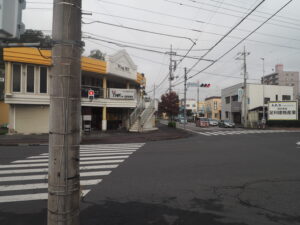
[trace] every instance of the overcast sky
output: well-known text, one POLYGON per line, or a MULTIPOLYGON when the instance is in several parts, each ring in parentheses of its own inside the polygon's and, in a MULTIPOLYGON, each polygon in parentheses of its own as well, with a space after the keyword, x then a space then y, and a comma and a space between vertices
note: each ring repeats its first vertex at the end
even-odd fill
MULTIPOLYGON (((171 35, 176 37, 165 36, 141 32, 105 24, 96 23, 82 26, 83 36, 87 36, 86 32, 93 34, 104 40, 110 40, 118 43, 125 42, 129 45, 164 52, 168 52, 171 44, 178 55, 185 55, 192 44, 191 38, 196 44, 188 55, 199 58, 215 45, 219 39, 233 27, 263 0, 130 0, 83 0, 83 10, 94 15, 83 15, 83 22, 98 21, 171 35)), ((277 63, 284 64, 284 69, 290 71, 300 71, 300 19, 299 15, 300 1, 294 0, 268 22, 228 54, 206 70, 190 79, 189 82, 211 83, 211 88, 201 88, 201 99, 214 95, 220 95, 221 89, 239 83, 243 81, 241 61, 236 59, 239 52, 243 51, 244 45, 250 54, 247 58, 247 66, 249 77, 249 82, 257 83, 262 75, 262 62, 261 58, 265 58, 265 68, 266 74, 271 73, 277 63)), ((234 46, 243 38, 254 30, 289 1, 287 0, 265 0, 252 14, 218 45, 208 53, 205 59, 215 60, 234 46)), ((130 48, 125 48, 138 67, 138 71, 145 73, 147 80, 147 90, 152 90, 154 83, 158 86, 168 73, 169 65, 169 55, 138 50, 130 48)), ((23 19, 27 29, 37 29, 42 30, 47 34, 51 34, 52 24, 52 0, 31 0, 27 2, 27 8, 24 12, 23 19)), ((95 40, 83 39, 86 43, 84 55, 88 55, 91 49, 98 49, 110 55, 123 48, 117 46, 113 44, 95 40)), ((180 77, 172 83, 179 83, 182 79, 185 67, 189 68, 196 63, 197 59, 184 58, 175 72, 175 76, 180 77)), ((208 66, 212 62, 200 61, 187 76, 191 76, 208 66)), ((156 92, 156 98, 167 90, 169 83, 166 79, 156 92)), ((188 89, 188 98, 196 98, 196 91, 193 87, 188 89)), ((183 91, 183 83, 173 88, 182 96, 183 91)), ((181 56, 175 56, 174 60, 182 60, 181 56)))

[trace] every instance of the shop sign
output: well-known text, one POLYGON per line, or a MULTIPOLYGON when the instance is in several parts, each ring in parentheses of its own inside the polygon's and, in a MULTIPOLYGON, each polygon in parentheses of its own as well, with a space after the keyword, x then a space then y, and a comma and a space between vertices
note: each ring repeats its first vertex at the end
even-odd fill
POLYGON ((268 120, 297 120, 298 118, 298 106, 297 101, 278 101, 274 102, 269 102, 268 105, 268 120))
POLYGON ((136 91, 135 89, 116 89, 110 88, 109 91, 109 95, 111 99, 118 99, 133 100, 135 99, 135 95, 136 91))

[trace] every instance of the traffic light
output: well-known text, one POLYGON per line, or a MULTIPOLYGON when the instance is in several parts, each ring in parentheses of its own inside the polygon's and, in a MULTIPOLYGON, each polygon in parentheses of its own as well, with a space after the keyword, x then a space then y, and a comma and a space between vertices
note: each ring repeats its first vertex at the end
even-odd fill
POLYGON ((205 83, 201 83, 200 87, 208 88, 212 85, 208 83, 209 84, 205 83))

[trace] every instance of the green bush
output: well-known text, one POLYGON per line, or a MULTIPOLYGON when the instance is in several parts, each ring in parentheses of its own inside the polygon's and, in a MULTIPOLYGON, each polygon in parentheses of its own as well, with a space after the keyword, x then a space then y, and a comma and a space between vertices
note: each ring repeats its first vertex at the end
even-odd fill
POLYGON ((168 123, 168 127, 176 128, 176 122, 173 121, 168 123))
POLYGON ((300 127, 300 120, 270 120, 266 122, 269 127, 300 127))
POLYGON ((8 133, 8 129, 6 128, 0 128, 0 135, 4 135, 8 133))

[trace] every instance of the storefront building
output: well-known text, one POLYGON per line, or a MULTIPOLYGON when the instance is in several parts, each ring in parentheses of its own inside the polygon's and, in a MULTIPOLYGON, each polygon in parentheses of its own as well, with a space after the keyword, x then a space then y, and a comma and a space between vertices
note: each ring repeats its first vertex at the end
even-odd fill
MULTIPOLYGON (((122 50, 102 61, 94 58, 82 57, 81 62, 82 75, 81 76, 81 87, 82 123, 83 129, 88 127, 92 130, 100 130, 128 128, 129 124, 129 116, 140 100, 140 85, 145 83, 145 79, 144 75, 137 72, 137 67, 132 60, 126 51, 122 50), (89 96, 91 90, 93 93, 93 97, 89 96)), ((51 77, 51 50, 42 50, 40 55, 38 50, 34 48, 10 48, 4 50, 5 72, 5 103, 9 105, 9 129, 10 133, 48 133, 49 125, 49 111, 50 97, 49 92, 51 77)))

